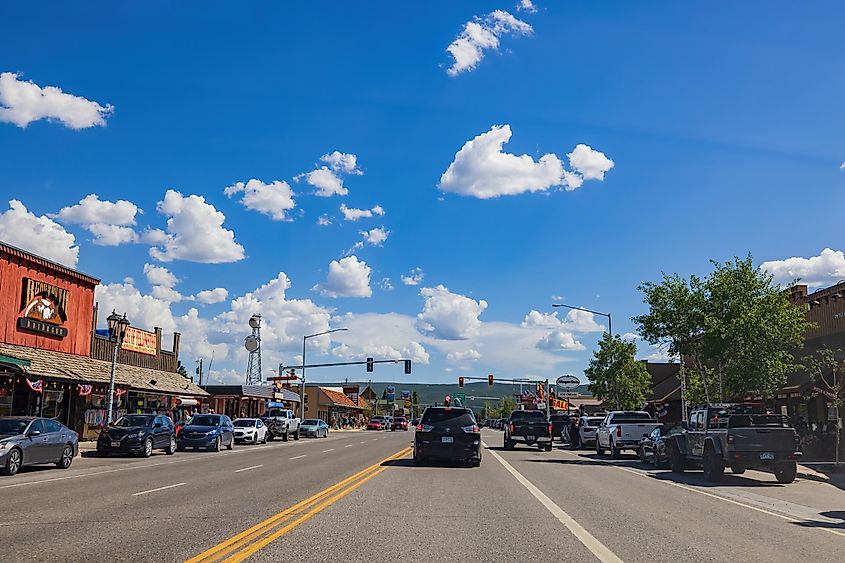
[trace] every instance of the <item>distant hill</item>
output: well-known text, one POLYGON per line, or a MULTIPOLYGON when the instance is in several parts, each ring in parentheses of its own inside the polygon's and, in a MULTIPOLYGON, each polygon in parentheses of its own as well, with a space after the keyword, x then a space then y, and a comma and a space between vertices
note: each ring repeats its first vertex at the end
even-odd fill
MULTIPOLYGON (((401 390, 417 391, 419 402, 423 404, 442 403, 446 395, 454 396, 457 392, 464 392, 467 398, 467 405, 473 408, 481 408, 487 400, 494 404, 503 396, 519 394, 519 384, 508 384, 496 383, 490 388, 486 382, 480 382, 466 383, 463 389, 456 384, 395 383, 387 382, 373 382, 372 387, 380 399, 383 391, 390 385, 395 385, 397 401, 401 396, 401 390)), ((590 395, 586 385, 581 385, 575 392, 584 395, 590 395)), ((332 387, 341 387, 346 383, 320 383, 320 385, 332 387)), ((362 392, 368 383, 354 383, 350 382, 349 385, 359 385, 362 392)), ((532 383, 523 383, 523 389, 534 388, 532 383)))

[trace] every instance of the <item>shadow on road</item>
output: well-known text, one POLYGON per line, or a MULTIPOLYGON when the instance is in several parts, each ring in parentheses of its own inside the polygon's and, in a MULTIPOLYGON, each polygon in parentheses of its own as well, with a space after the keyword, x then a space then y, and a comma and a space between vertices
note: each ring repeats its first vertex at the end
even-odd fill
POLYGON ((827 511, 819 513, 820 516, 833 520, 840 520, 840 522, 831 522, 811 520, 793 523, 796 525, 801 527, 816 528, 825 528, 830 529, 845 530, 845 511, 827 511))
POLYGON ((397 459, 383 462, 380 466, 387 467, 418 468, 427 467, 441 467, 455 469, 467 469, 471 467, 466 464, 462 464, 454 462, 436 461, 427 461, 423 464, 418 464, 412 459, 397 459))

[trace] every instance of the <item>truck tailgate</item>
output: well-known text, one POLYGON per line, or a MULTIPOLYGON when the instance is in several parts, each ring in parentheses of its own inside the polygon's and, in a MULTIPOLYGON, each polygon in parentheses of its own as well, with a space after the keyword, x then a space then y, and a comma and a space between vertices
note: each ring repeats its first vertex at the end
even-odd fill
POLYGON ((514 429, 512 434, 516 436, 532 436, 536 437, 540 436, 545 437, 549 437, 549 423, 540 421, 519 421, 514 423, 514 429))
POLYGON ((622 440, 640 440, 648 436, 660 424, 656 423, 620 423, 619 425, 622 429, 622 440))
POLYGON ((728 435, 733 436, 733 441, 732 448, 737 451, 759 451, 764 452, 787 451, 791 452, 795 450, 794 437, 794 431, 790 428, 750 428, 733 428, 728 431, 728 435))

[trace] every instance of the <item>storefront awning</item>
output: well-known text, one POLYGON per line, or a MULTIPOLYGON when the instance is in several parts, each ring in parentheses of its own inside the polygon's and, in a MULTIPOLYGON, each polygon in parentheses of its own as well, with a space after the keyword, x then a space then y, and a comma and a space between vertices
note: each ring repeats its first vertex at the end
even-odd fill
POLYGON ((0 354, 0 364, 7 364, 14 365, 25 368, 30 366, 31 362, 28 360, 14 357, 2 354, 0 354))
MULTIPOLYGON (((0 356, 6 356, 29 363, 25 365, 19 364, 26 375, 89 384, 108 384, 110 377, 111 363, 83 356, 9 344, 0 344, 0 356)), ((118 387, 157 394, 165 394, 189 397, 208 396, 206 392, 188 379, 175 372, 169 372, 122 364, 117 364, 115 375, 115 382, 118 387)))

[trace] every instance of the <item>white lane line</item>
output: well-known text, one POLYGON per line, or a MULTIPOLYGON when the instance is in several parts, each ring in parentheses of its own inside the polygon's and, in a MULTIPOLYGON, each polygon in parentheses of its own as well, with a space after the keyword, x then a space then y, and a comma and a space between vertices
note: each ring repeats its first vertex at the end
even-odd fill
POLYGON ((235 473, 238 473, 246 471, 263 467, 263 464, 259 464, 261 465, 256 465, 240 469, 235 471, 235 473))
POLYGON ((354 446, 352 445, 354 444, 350 444, 343 446, 346 448, 354 446))
POLYGON ((591 534, 520 473, 507 462, 496 452, 489 448, 486 443, 482 442, 488 453, 500 462, 506 470, 510 473, 559 521, 599 560, 606 563, 623 563, 620 558, 591 534))
POLYGON ((367 442, 365 441, 361 441, 360 444, 364 444, 367 442))
MULTIPOLYGON (((672 481, 655 478, 649 473, 622 466, 608 461, 600 460, 595 460, 605 464, 638 476, 650 479, 654 481, 677 487, 682 489, 749 509, 795 523, 800 523, 802 520, 761 508, 750 504, 698 489, 694 487, 672 481)), ((845 533, 840 531, 818 526, 817 528, 840 536, 845 537, 845 533)), ((573 456, 581 458, 581 456, 569 452, 565 452, 573 456)))
POLYGON ((161 487, 149 490, 133 493, 132 496, 139 496, 151 493, 169 489, 185 485, 187 483, 184 482, 161 487))
POLYGON ((327 453, 335 450, 333 449, 335 448, 331 448, 326 450, 325 450, 321 453, 327 453))
POLYGON ((290 460, 294 460, 306 457, 307 454, 303 454, 304 455, 295 456, 288 459, 290 460))

